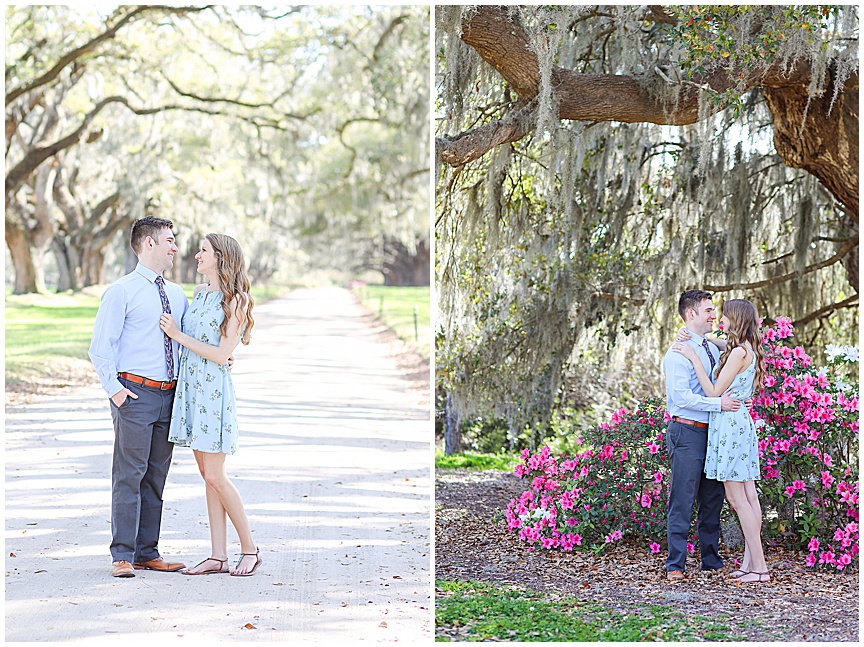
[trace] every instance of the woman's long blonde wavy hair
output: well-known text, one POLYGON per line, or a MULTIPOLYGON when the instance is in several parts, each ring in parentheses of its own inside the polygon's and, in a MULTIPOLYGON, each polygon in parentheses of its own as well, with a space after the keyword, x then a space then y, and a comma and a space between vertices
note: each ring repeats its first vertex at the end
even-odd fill
POLYGON ((239 316, 241 330, 244 324, 247 324, 240 339, 244 345, 248 345, 251 338, 250 334, 255 322, 252 313, 254 301, 250 293, 251 284, 247 274, 242 251, 238 242, 231 237, 223 234, 210 233, 205 236, 216 256, 217 264, 217 271, 223 296, 221 305, 224 313, 224 319, 220 327, 221 336, 226 336, 230 319, 236 303, 239 316))
POLYGON ((734 299, 723 302, 722 312, 729 320, 729 329, 725 331, 727 335, 727 348, 721 356, 715 375, 718 377, 732 350, 748 342, 756 356, 756 373, 754 383, 754 393, 758 393, 761 389, 765 379, 765 358, 762 346, 762 338, 759 321, 758 311, 752 302, 742 299, 734 299))

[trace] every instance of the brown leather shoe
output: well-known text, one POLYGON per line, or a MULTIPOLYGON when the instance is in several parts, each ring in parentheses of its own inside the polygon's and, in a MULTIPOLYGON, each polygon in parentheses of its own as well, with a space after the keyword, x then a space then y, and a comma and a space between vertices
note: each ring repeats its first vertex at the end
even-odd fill
POLYGON ((132 565, 128 561, 120 560, 112 563, 112 577, 134 577, 135 575, 132 565))
POLYGON ((679 570, 672 570, 667 572, 667 580, 684 580, 685 576, 683 572, 679 570))
POLYGON ((134 562, 133 565, 135 570, 152 570, 166 572, 174 572, 185 568, 185 564, 177 562, 176 563, 166 562, 161 556, 159 558, 145 562, 134 562))

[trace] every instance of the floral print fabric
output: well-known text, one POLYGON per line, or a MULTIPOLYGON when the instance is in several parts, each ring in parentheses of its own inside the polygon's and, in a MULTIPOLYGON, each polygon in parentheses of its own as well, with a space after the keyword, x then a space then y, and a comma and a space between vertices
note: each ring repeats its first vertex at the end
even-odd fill
POLYGON ((707 477, 720 481, 733 481, 740 482, 760 480, 760 471, 758 451, 758 442, 755 426, 748 409, 743 405, 744 401, 752 396, 755 377, 755 353, 749 366, 734 378, 730 387, 732 397, 741 400, 742 406, 736 411, 727 411, 711 412, 709 423, 707 452, 704 471, 707 477))
MULTIPOLYGON (((228 367, 206 359, 184 347, 181 356, 169 436, 169 440, 176 444, 204 452, 234 454, 238 445, 236 410, 233 384, 228 367)), ((219 329, 224 317, 221 305, 222 293, 202 289, 195 297, 182 319, 183 332, 203 342, 217 346, 222 338, 219 329)))

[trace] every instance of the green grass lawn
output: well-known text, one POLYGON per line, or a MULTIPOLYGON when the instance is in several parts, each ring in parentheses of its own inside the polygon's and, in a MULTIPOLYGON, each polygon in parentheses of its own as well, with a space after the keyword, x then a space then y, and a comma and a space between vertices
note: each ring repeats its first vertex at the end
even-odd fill
POLYGON ((424 358, 429 359, 431 346, 430 301, 430 287, 405 287, 374 285, 366 285, 353 289, 359 300, 368 308, 377 314, 382 321, 395 332, 398 337, 416 349, 424 358), (415 338, 415 327, 414 318, 415 306, 417 310, 417 333, 415 338))
POLYGON ((490 470, 499 470, 512 471, 522 460, 518 452, 502 452, 495 454, 473 452, 469 451, 451 455, 445 455, 443 450, 436 448, 435 457, 435 468, 467 468, 479 471, 490 470))
POLYGON ((744 639, 730 624, 728 617, 711 618, 695 614, 684 614, 672 608, 659 605, 634 607, 625 612, 607 608, 601 605, 551 593, 541 593, 475 581, 436 580, 436 642, 466 641, 557 642, 583 642, 606 641, 624 642, 645 641, 732 641, 744 639))
MULTIPOLYGON (((88 352, 93 326, 103 286, 90 288, 76 294, 45 294, 11 295, 8 286, 5 303, 5 376, 7 387, 27 382, 38 381, 42 378, 62 379, 64 373, 84 361, 89 366, 88 352)), ((285 292, 287 288, 283 286, 265 286, 252 289, 253 298, 260 304, 285 292)), ((190 300, 194 289, 192 284, 182 284, 190 300)), ((95 380, 95 371, 91 373, 95 380)))

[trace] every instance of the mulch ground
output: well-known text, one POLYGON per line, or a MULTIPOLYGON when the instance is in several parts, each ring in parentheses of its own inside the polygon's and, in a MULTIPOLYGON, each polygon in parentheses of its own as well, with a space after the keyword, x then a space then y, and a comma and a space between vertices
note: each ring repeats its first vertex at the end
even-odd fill
MULTIPOLYGON (((688 559, 686 581, 670 582, 665 579, 665 554, 650 555, 644 547, 621 545, 600 557, 586 552, 528 551, 515 534, 509 533, 502 513, 512 497, 518 496, 530 485, 506 471, 437 470, 435 491, 436 523, 435 576, 442 579, 477 580, 591 601, 632 615, 634 606, 667 605, 687 614, 711 617, 732 616, 725 623, 746 618, 741 638, 750 641, 859 641, 859 592, 858 572, 809 571, 804 568, 804 555, 765 546, 772 581, 760 584, 741 584, 721 573, 701 573, 697 556, 688 559)), ((721 543, 721 552, 728 565, 744 551, 727 551, 721 543)))

